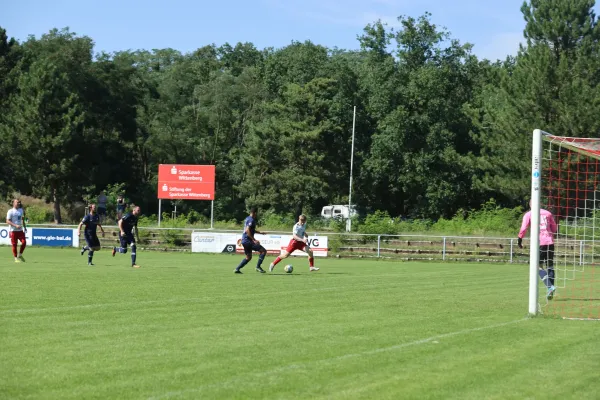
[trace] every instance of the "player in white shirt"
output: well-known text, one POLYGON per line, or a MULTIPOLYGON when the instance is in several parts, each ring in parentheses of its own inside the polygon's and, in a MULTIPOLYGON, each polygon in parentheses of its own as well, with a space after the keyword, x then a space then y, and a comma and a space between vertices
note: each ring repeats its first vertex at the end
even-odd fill
POLYGON ((275 266, 282 260, 288 257, 296 250, 305 251, 308 255, 310 271, 318 271, 319 268, 314 267, 314 260, 313 253, 308 244, 308 235, 306 232, 306 215, 300 215, 298 221, 293 228, 293 237, 290 241, 285 251, 270 264, 269 271, 272 272, 275 266))
POLYGON ((19 200, 15 199, 13 202, 13 207, 7 213, 6 221, 9 226, 9 233, 11 241, 13 255, 15 259, 15 262, 24 262, 23 252, 24 252, 26 245, 26 239, 25 235, 26 231, 23 220, 23 211, 19 200), (20 250, 17 254, 17 242, 21 242, 20 250))
POLYGON ((21 212, 22 214, 24 231, 26 232, 27 231, 26 226, 27 219, 25 213, 25 211, 22 205, 21 200, 18 200, 18 208, 21 212))

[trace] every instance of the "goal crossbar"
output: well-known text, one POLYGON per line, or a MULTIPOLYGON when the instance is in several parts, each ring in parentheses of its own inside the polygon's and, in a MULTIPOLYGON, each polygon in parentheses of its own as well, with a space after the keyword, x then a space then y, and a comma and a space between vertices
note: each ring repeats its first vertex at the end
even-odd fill
POLYGON ((594 138, 584 138, 566 137, 556 136, 546 132, 542 131, 542 140, 552 143, 559 143, 563 147, 590 157, 600 160, 600 139, 594 138))

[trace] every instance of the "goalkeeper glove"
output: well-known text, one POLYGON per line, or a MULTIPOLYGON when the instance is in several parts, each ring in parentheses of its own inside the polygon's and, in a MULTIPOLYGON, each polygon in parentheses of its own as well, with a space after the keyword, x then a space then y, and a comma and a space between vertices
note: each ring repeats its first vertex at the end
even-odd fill
POLYGON ((522 238, 518 238, 518 246, 521 250, 523 247, 522 242, 522 238))

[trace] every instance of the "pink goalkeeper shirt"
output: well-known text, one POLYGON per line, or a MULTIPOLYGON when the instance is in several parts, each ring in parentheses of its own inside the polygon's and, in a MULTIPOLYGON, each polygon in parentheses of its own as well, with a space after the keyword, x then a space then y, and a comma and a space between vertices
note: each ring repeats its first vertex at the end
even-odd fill
MULTIPOLYGON (((540 238, 539 236, 540 245, 549 245, 554 243, 553 233, 555 234, 557 230, 557 226, 553 217, 551 213, 544 209, 540 209, 540 238)), ((523 238, 531 222, 531 211, 528 211, 523 217, 522 225, 520 231, 518 235, 519 238, 523 238)))

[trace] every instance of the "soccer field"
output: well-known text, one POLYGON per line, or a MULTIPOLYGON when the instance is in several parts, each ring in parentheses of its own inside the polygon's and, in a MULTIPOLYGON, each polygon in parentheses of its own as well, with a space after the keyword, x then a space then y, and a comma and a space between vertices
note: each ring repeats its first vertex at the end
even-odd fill
MULTIPOLYGON (((26 263, 14 264, 8 247, 0 247, 3 255, 0 261, 0 399, 289 399, 597 399, 600 394, 600 322, 527 317, 528 268, 523 265, 408 263, 369 260, 315 259, 321 271, 309 273, 306 258, 293 258, 294 274, 284 274, 282 262, 273 273, 261 274, 254 272, 256 256, 240 276, 232 273, 242 256, 138 252, 139 269, 131 269, 129 254, 112 257, 108 251, 96 252, 92 268, 76 249, 26 249, 26 263)), ((265 269, 273 258, 267 257, 265 269)))

